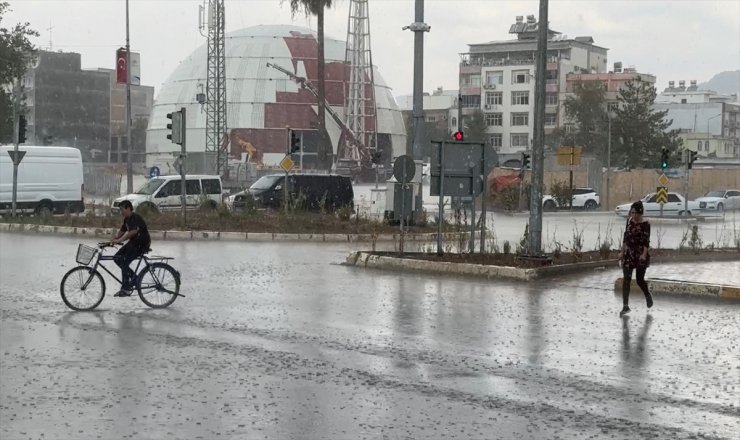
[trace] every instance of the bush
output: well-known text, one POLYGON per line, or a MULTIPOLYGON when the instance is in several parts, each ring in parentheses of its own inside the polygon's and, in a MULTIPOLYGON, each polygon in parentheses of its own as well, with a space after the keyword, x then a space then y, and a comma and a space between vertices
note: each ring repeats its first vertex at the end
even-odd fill
POLYGON ((559 206, 564 207, 569 207, 571 203, 570 192, 570 188, 568 183, 564 181, 556 181, 550 185, 550 193, 557 202, 559 206))

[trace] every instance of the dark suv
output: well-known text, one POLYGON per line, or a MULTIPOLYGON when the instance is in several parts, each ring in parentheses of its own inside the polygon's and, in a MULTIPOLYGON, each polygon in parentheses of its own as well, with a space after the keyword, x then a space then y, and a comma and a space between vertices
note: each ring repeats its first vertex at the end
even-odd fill
MULTIPOLYGON (((292 174, 287 176, 287 191, 290 202, 297 204, 305 209, 317 211, 323 208, 329 211, 333 211, 346 206, 354 208, 354 194, 351 179, 344 176, 324 174, 292 174)), ((233 210, 240 210, 246 207, 245 193, 249 193, 254 199, 257 207, 267 207, 278 208, 282 206, 286 191, 285 186, 286 176, 282 173, 262 176, 248 190, 235 194, 233 201, 233 210)))

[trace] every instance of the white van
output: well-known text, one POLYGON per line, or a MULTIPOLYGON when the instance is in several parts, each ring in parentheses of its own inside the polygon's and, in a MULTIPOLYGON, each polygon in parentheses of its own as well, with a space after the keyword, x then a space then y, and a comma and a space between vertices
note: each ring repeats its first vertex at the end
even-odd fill
MULTIPOLYGON (((160 212, 169 211, 177 211, 181 209, 181 175, 168 175, 150 179, 134 193, 118 198, 114 200, 111 209, 112 213, 118 213, 120 201, 128 200, 132 203, 134 210, 141 208, 160 212)), ((193 209, 205 206, 215 209, 222 201, 222 186, 220 176, 216 175, 186 175, 186 209, 193 209)))
MULTIPOLYGON (((45 146, 19 146, 19 151, 26 152, 18 167, 17 200, 16 211, 41 215, 66 212, 77 213, 84 211, 84 199, 83 194, 84 186, 82 156, 77 148, 45 146)), ((13 150, 13 146, 1 146, 0 153, 0 212, 10 212, 12 206, 13 164, 8 152, 13 150)))

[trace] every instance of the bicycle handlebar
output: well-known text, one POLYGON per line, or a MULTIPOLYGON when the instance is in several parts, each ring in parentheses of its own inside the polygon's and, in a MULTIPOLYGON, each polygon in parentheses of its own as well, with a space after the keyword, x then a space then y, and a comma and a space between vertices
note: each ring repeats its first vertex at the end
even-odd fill
POLYGON ((120 244, 113 243, 109 241, 105 241, 107 242, 99 242, 98 245, 99 248, 102 249, 109 247, 114 247, 120 244))

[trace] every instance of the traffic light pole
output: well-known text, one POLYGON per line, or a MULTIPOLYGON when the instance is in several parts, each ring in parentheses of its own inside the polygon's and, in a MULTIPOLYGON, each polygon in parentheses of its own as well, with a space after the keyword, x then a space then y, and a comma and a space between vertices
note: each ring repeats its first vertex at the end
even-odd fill
POLYGON ((186 108, 182 107, 180 111, 181 115, 180 134, 181 132, 181 164, 180 168, 181 184, 181 214, 184 229, 186 225, 186 168, 185 164, 186 158, 186 108))
POLYGON ((686 159, 686 171, 684 179, 684 213, 688 215, 688 197, 689 175, 691 163, 691 154, 690 150, 687 150, 686 159))

